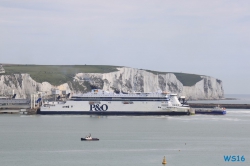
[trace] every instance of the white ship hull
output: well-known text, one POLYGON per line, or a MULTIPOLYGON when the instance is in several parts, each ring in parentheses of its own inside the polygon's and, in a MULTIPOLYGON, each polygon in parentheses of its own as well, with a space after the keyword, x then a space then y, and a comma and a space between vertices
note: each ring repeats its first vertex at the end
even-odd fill
POLYGON ((73 96, 70 100, 63 102, 48 102, 43 105, 38 112, 40 114, 85 114, 108 115, 190 115, 190 107, 182 105, 177 99, 177 95, 173 94, 167 96, 163 93, 140 93, 122 94, 106 93, 101 90, 92 90, 94 91, 85 94, 73 96))
POLYGON ((188 107, 174 106, 167 106, 166 102, 162 102, 146 101, 148 102, 134 101, 130 103, 131 104, 121 101, 103 101, 99 102, 83 101, 68 101, 65 103, 60 103, 62 104, 55 102, 54 106, 41 107, 39 113, 42 114, 97 114, 106 115, 104 114, 110 115, 114 114, 115 115, 123 115, 138 114, 160 115, 164 115, 173 114, 180 115, 178 114, 188 115, 189 113, 190 108, 188 107))

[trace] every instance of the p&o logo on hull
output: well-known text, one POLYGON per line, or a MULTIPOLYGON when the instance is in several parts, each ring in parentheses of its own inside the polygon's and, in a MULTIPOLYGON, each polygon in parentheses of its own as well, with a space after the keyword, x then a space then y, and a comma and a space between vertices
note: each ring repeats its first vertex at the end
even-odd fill
POLYGON ((108 109, 108 105, 104 104, 101 105, 97 104, 92 104, 94 105, 90 105, 90 111, 107 111, 108 109))

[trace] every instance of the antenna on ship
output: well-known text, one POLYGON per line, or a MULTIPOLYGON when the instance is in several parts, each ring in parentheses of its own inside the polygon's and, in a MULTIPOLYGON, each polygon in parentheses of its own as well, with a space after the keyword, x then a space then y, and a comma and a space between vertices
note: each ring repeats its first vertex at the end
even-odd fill
POLYGON ((157 87, 159 90, 159 83, 158 72, 157 75, 157 87))
POLYGON ((156 85, 157 88, 157 92, 159 88, 158 83, 158 74, 157 72, 156 76, 157 74, 156 81, 157 87, 156 85))
POLYGON ((143 90, 145 93, 145 72, 144 70, 143 81, 143 90))

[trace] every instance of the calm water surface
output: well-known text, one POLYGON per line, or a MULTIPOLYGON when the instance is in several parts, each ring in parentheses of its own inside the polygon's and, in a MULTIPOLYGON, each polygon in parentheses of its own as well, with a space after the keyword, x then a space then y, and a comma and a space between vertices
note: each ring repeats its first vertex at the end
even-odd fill
POLYGON ((250 110, 228 110, 227 115, 221 116, 205 115, 183 116, 112 116, 105 117, 91 116, 45 115, 17 115, 4 114, 0 115, 0 163, 4 166, 79 166, 87 165, 92 166, 125 166, 129 165, 144 166, 162 166, 161 162, 165 155, 168 163, 167 166, 196 166, 203 165, 207 166, 222 165, 250 165, 250 110), (225 162, 223 155, 244 155, 246 162, 225 162), (86 136, 89 132, 94 137, 98 137, 101 141, 93 142, 80 141, 80 138, 86 136))

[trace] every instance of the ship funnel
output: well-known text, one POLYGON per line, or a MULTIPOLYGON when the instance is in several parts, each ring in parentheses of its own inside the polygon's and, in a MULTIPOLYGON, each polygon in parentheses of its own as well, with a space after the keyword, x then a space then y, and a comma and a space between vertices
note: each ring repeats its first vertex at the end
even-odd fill
POLYGON ((181 104, 177 97, 177 94, 170 94, 170 97, 169 97, 172 104, 176 106, 182 105, 181 104))
POLYGON ((182 101, 181 105, 182 104, 187 104, 187 102, 185 98, 185 96, 183 96, 179 97, 179 99, 180 103, 182 101))
POLYGON ((66 97, 67 98, 71 97, 70 96, 70 93, 68 93, 66 97))
POLYGON ((15 93, 12 97, 12 99, 15 99, 16 95, 15 93))

